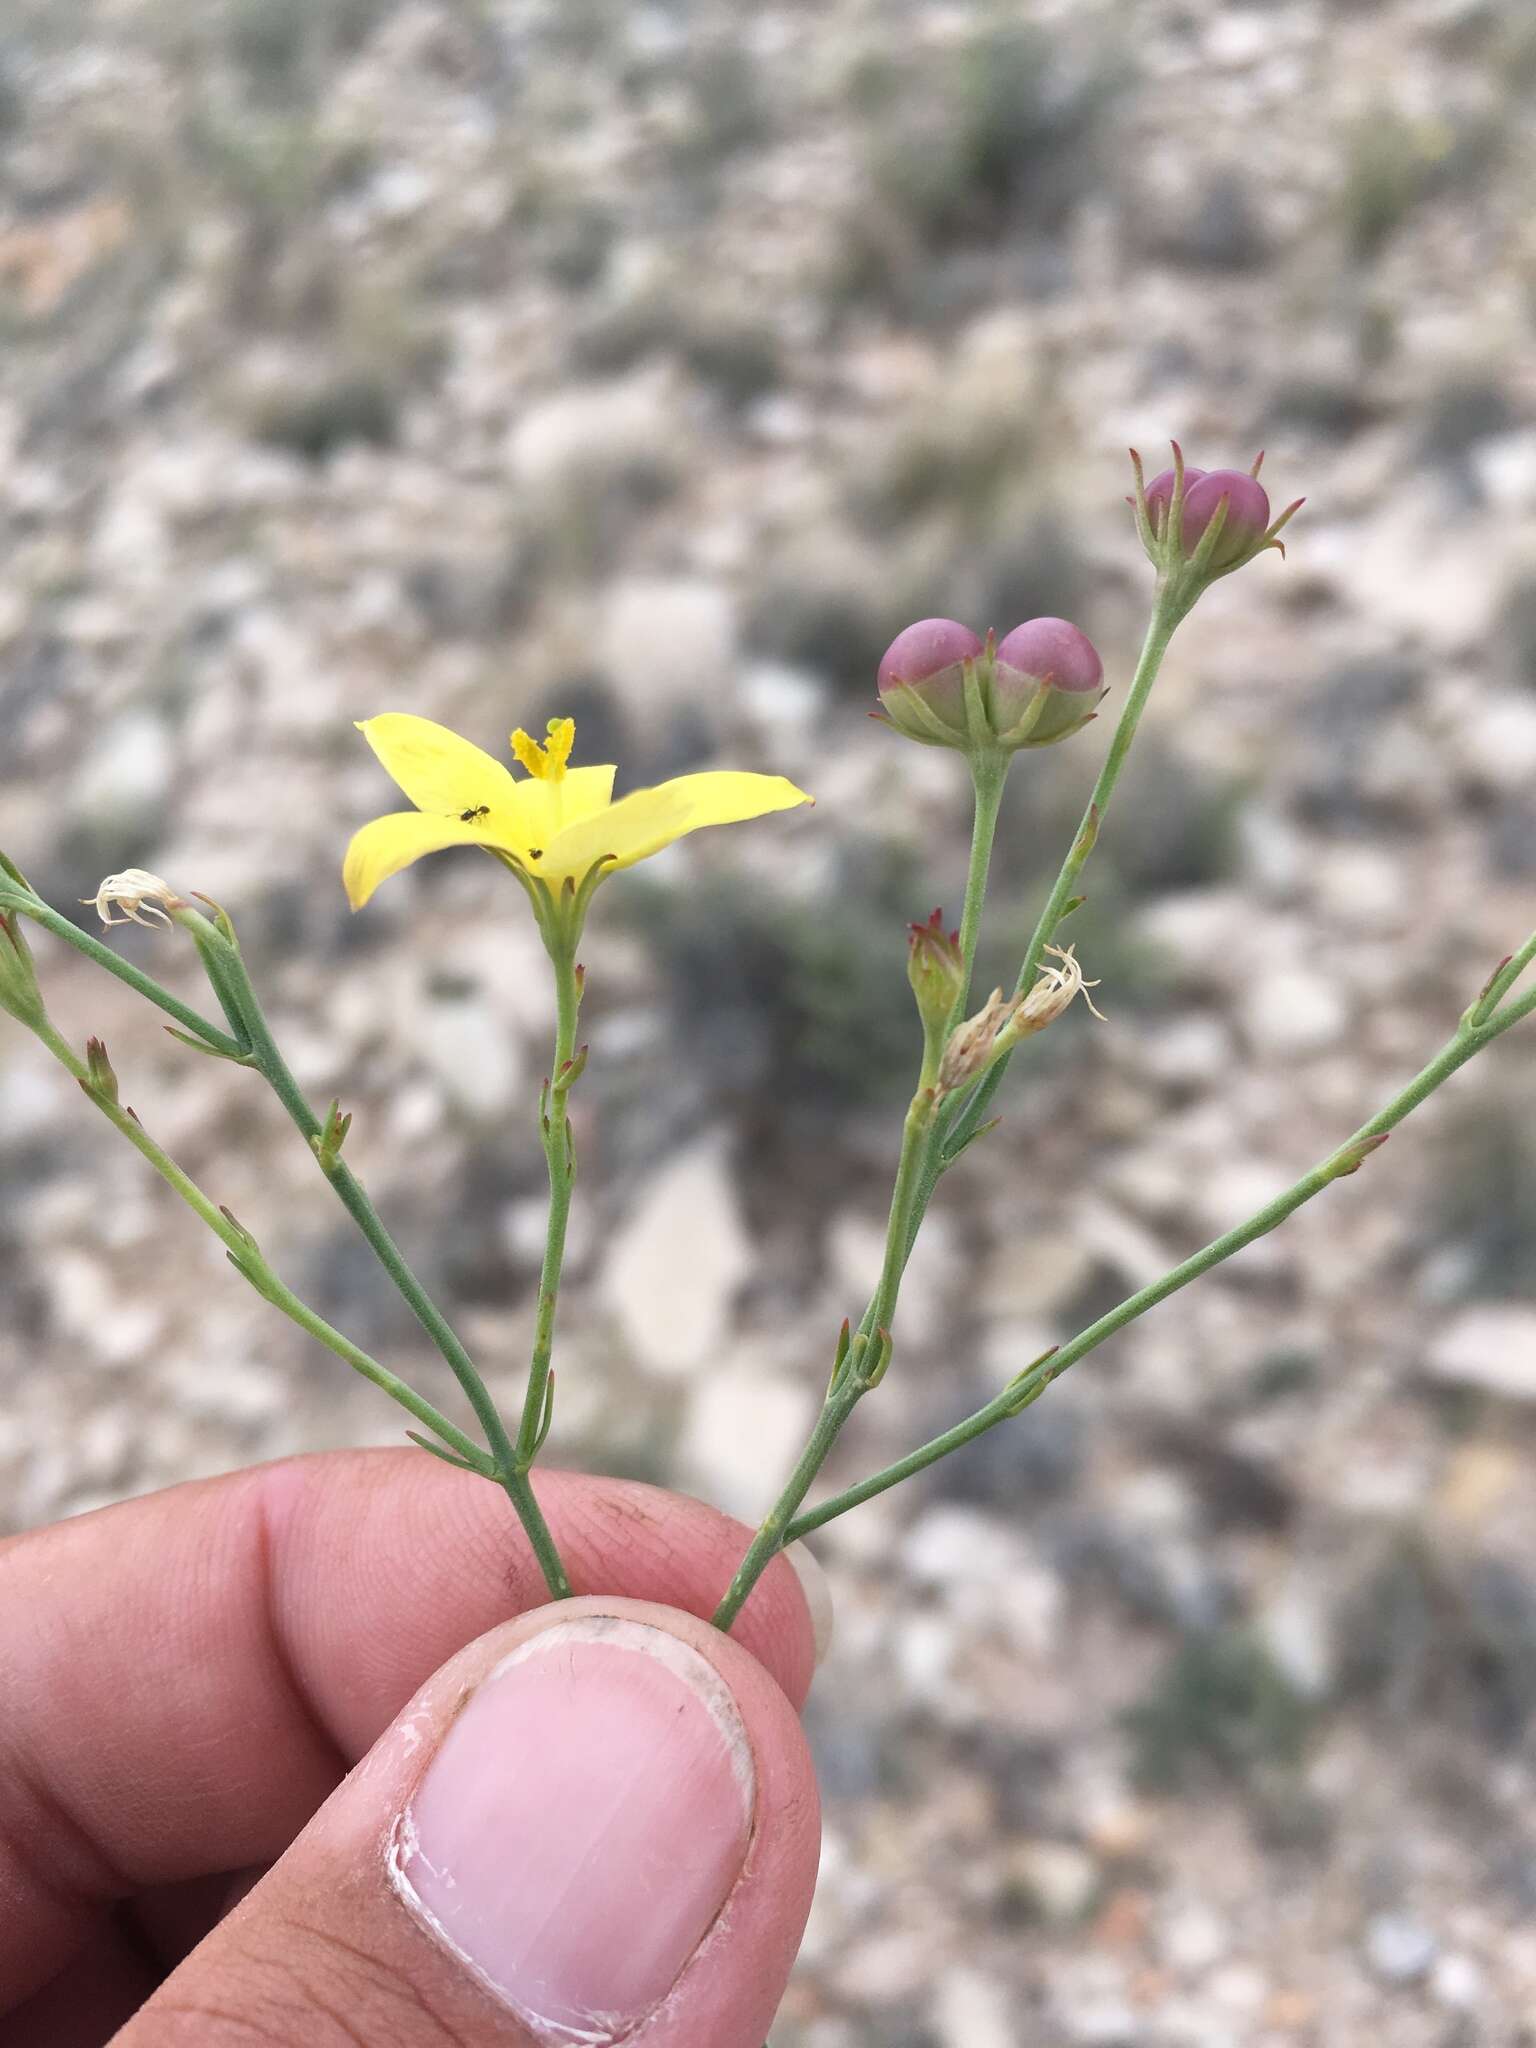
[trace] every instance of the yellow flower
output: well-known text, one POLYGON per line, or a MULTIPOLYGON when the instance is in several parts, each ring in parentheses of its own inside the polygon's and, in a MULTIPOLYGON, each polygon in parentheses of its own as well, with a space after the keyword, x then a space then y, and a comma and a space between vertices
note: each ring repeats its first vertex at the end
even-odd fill
POLYGON ((511 737, 512 752, 528 774, 522 779, 471 742, 425 718, 394 712, 360 722, 359 728, 383 765, 417 809, 378 818, 355 833, 345 856, 343 879, 353 909, 361 908, 381 882, 426 854, 458 844, 484 846, 557 895, 567 881, 575 888, 602 863, 606 872, 633 865, 698 827, 742 821, 812 800, 783 777, 732 771, 709 771, 686 775, 612 801, 613 766, 568 767, 575 731, 572 719, 550 720, 548 739, 540 744, 519 728, 511 737))

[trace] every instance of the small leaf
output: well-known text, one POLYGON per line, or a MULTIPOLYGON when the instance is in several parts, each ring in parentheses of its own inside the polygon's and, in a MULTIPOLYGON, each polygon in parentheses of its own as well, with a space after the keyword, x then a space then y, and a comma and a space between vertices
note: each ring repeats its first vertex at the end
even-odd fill
POLYGON ((417 1432, 407 1429, 404 1434, 416 1445, 447 1464, 480 1476, 485 1476, 484 1467, 476 1464, 417 1432))

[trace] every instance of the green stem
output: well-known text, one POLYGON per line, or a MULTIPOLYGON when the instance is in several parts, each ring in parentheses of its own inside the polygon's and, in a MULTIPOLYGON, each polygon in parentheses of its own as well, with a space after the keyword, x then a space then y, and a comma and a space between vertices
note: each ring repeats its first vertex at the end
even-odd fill
POLYGON ((541 1109, 541 1137, 548 1171, 549 1203, 545 1248, 541 1268, 532 1360, 517 1442, 518 1467, 526 1473, 547 1433, 549 1395, 556 1314, 576 1168, 568 1108, 569 1091, 577 1076, 576 1032, 581 991, 570 942, 551 945, 557 1000, 557 1023, 552 1072, 541 1109))
MULTIPOLYGON (((571 1588, 548 1526, 529 1486, 517 1470, 517 1456, 492 1396, 467 1351, 398 1248, 356 1176, 340 1157, 320 1147, 324 1128, 279 1051, 237 949, 206 924, 202 946, 219 945, 224 988, 236 1003, 249 1038, 251 1058, 317 1156, 321 1169, 388 1275, 458 1380, 483 1430, 494 1461, 494 1476, 508 1493, 539 1562, 552 1598, 570 1597, 571 1588)), ((195 913, 178 913, 179 920, 195 913)))
MULTIPOLYGON (((715 1627, 728 1631, 759 1578, 787 1539, 784 1533, 860 1398, 881 1378, 889 1362, 891 1338, 900 1286, 915 1232, 919 1203, 930 1172, 940 1129, 929 1088, 921 1085, 907 1112, 891 1200, 881 1274, 843 1370, 835 1374, 816 1424, 797 1466, 757 1531, 713 1617, 715 1627)), ((950 1020, 951 1028, 964 1014, 972 978, 991 855, 1009 757, 976 755, 972 762, 975 799, 972 839, 960 935, 964 979, 950 1020)))
POLYGON ((189 1032, 206 1041, 210 1047, 230 1059, 244 1060, 244 1048, 234 1039, 87 932, 35 896, 0 886, 0 907, 12 908, 78 950, 141 994, 189 1032))
MULTIPOLYGON (((1174 631, 1189 609, 1191 600, 1182 590, 1161 590, 1158 594, 1124 708, 1073 841, 1034 930, 1013 993, 1025 994, 1035 981, 1046 946, 1052 942, 1082 870, 1094 846, 1174 631)), ((963 1149, 982 1122, 1011 1059, 1011 1053, 997 1063, 953 1117, 938 1150, 934 1169, 918 1211, 918 1224, 938 1178, 963 1149)))
POLYGON ((782 1492, 757 1531, 712 1619, 714 1626, 728 1632, 756 1583, 785 1543, 790 1522, 831 1451, 841 1429, 865 1389, 850 1374, 827 1395, 813 1433, 782 1492))
MULTIPOLYGON (((1461 1029, 1399 1094, 1316 1167, 1241 1225, 1214 1240, 1159 1280, 1133 1294, 1067 1344, 1037 1361, 980 1410, 902 1459, 791 1521, 782 1540, 790 1543, 921 1470, 1029 1405, 1072 1365, 1151 1308, 1275 1228, 1331 1182, 1355 1170, 1370 1151, 1463 1064, 1524 1017, 1536 1011, 1536 989, 1479 1025, 1464 1020, 1461 1029)), ((1536 944, 1527 957, 1536 958, 1536 944)))
POLYGON ((1011 757, 1003 753, 977 753, 971 757, 974 798, 973 828, 960 935, 964 979, 950 1020, 951 1028, 966 1015, 999 810, 1011 757))
POLYGON ((80 1084, 87 1096, 184 1202, 221 1240, 238 1270, 273 1306, 394 1399, 478 1472, 489 1477, 490 1464, 484 1451, 411 1387, 314 1312, 279 1279, 248 1232, 220 1209, 147 1133, 135 1116, 112 1099, 50 1022, 34 1026, 37 1036, 80 1084))
POLYGON ((1494 1014, 1505 997, 1536 958, 1536 931, 1524 943, 1493 976, 1471 1011, 1471 1022, 1479 1026, 1494 1014))

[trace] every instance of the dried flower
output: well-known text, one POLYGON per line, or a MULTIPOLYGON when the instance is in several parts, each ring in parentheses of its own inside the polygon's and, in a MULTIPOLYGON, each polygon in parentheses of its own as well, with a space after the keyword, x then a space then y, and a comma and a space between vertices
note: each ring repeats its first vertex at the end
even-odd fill
POLYGON ((1005 1047, 999 1042, 1023 999, 1017 997, 1005 998, 1000 988, 993 991, 980 1011, 956 1027, 945 1047, 937 1076, 936 1093, 941 1096, 968 1086, 983 1075, 1005 1047))
POLYGON ((93 898, 80 901, 94 907, 107 929, 126 921, 149 927, 154 924, 169 926, 172 921, 166 911, 187 907, 182 899, 163 878, 141 869, 131 869, 105 878, 93 898), (116 919, 111 913, 115 907, 124 914, 116 919))
POLYGON ((1012 1022, 1012 1036, 1023 1037, 1042 1030, 1064 1012, 1078 994, 1082 994, 1085 1004, 1095 1017, 1105 1021, 1086 991, 1100 985, 1098 980, 1088 981, 1084 977, 1073 947, 1061 948, 1049 944, 1044 950, 1055 957, 1060 966, 1042 962, 1039 968, 1040 979, 1022 1002, 1012 1022))

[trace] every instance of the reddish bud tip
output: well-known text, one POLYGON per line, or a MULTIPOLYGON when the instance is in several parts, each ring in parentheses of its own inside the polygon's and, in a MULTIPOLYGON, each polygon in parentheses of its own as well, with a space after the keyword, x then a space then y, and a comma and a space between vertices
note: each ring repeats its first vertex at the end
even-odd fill
MULTIPOLYGON (((1155 535, 1161 535, 1166 529, 1169 510, 1175 491, 1176 473, 1172 468, 1158 474, 1146 487, 1146 496, 1148 517, 1155 535)), ((1206 472, 1198 468, 1186 466, 1183 472, 1186 490, 1204 478, 1206 472)), ((1188 530, 1186 514, 1185 534, 1188 530)))

